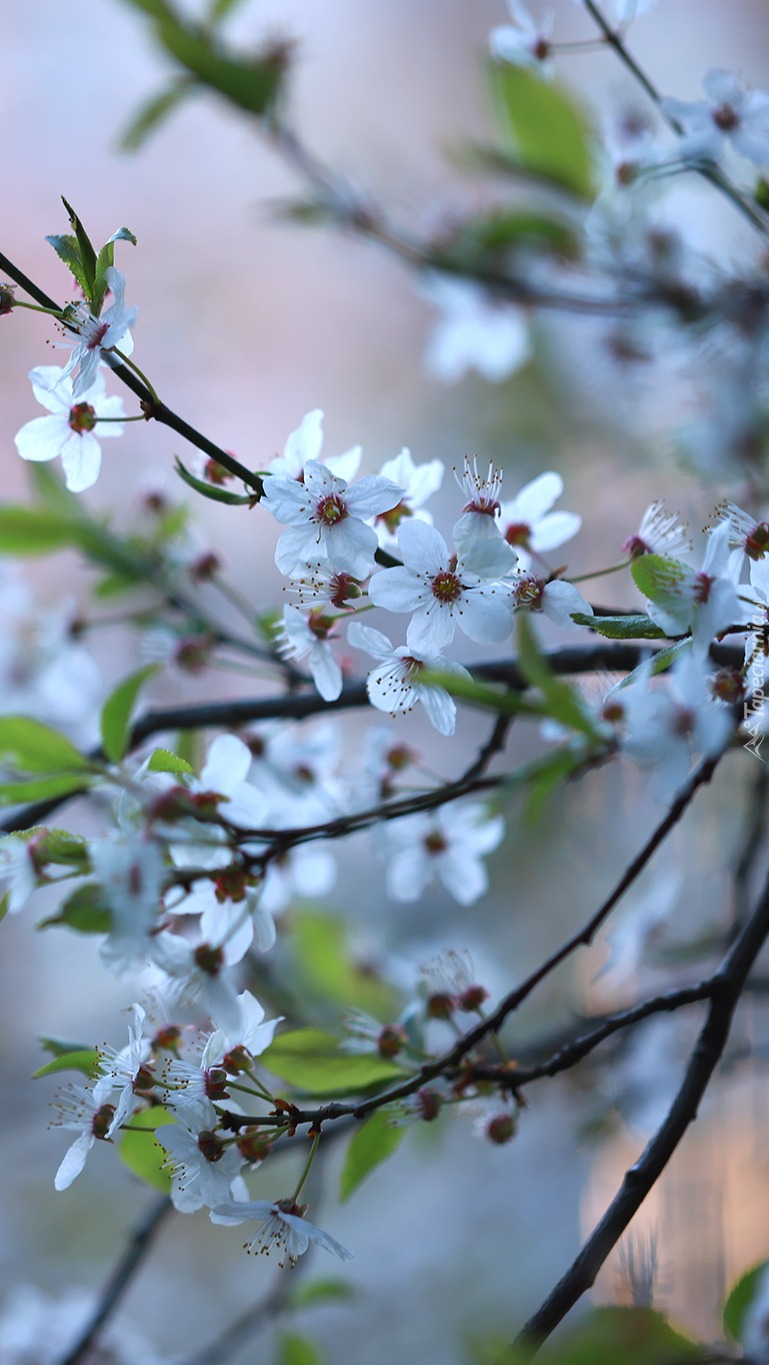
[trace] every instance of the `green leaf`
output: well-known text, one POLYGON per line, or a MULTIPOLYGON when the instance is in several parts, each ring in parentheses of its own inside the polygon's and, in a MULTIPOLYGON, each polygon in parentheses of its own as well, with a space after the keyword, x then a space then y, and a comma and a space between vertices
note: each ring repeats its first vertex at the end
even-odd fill
POLYGON ((569 728, 585 734, 595 740, 599 739, 593 718, 577 693, 552 672, 541 650, 528 612, 519 612, 518 617, 518 663, 527 681, 533 686, 540 689, 544 696, 546 714, 569 728))
POLYGON ((532 827, 538 823, 546 803, 552 794, 584 762, 584 756, 566 747, 553 752, 540 761, 537 770, 531 773, 524 811, 525 820, 532 827))
POLYGON ((541 715, 544 711, 541 705, 535 704, 521 696, 520 692, 503 690, 456 675, 435 671, 425 670, 420 676, 420 683, 426 685, 441 686, 452 695, 460 698, 469 704, 492 710, 504 715, 515 715, 522 713, 541 715))
POLYGON ((650 1308, 638 1307, 604 1307, 591 1310, 575 1328, 543 1347, 538 1358, 542 1365, 677 1365, 681 1362, 701 1360, 703 1356, 698 1345, 672 1328, 662 1315, 650 1308))
POLYGON ((116 573, 107 576, 97 583, 93 590, 94 596, 102 601, 135 589, 138 583, 143 581, 142 576, 138 574, 132 575, 116 573))
POLYGON ((108 245, 113 244, 119 241, 127 241, 136 247, 137 243, 137 238, 127 227, 121 226, 108 240, 108 245))
POLYGON ((63 1053, 33 1073, 31 1078, 35 1079, 67 1070, 77 1070, 90 1077, 94 1074, 98 1064, 98 1054, 95 1049, 71 1050, 63 1053))
POLYGON ((89 859, 88 845, 83 836, 73 834, 68 831, 56 828, 48 829, 43 828, 37 838, 37 850, 36 855, 38 859, 61 865, 81 867, 88 865, 89 859))
POLYGON ((59 550, 73 543, 73 530, 71 521, 51 511, 36 509, 24 506, 6 504, 0 508, 0 554, 31 556, 48 554, 59 550))
POLYGON ((650 675, 654 676, 668 669, 681 653, 690 648, 693 642, 690 636, 672 644, 652 654, 650 660, 642 662, 617 684, 613 687, 606 698, 637 682, 643 675, 646 669, 650 667, 650 675))
POLYGON ((89 762, 64 735, 26 716, 13 715, 0 717, 0 765, 13 767, 23 772, 36 773, 52 773, 67 769, 81 770, 90 767, 89 762))
POLYGON ((357 1293, 356 1287, 348 1281, 340 1277, 324 1277, 300 1283, 291 1294, 291 1304, 294 1309, 298 1310, 324 1302, 351 1300, 356 1297, 357 1293))
POLYGON ((37 1040, 45 1051, 49 1052, 55 1057, 61 1057, 68 1053, 82 1052, 87 1050, 84 1044, 80 1043, 74 1043, 46 1037, 38 1037, 37 1040))
POLYGON ((594 176, 588 124, 583 112, 572 95, 556 83, 546 81, 528 69, 505 62, 491 62, 490 79, 492 99, 503 134, 517 154, 524 167, 545 177, 586 199, 592 199, 594 192, 594 176))
POLYGON ((388 1124, 386 1117, 381 1111, 374 1111, 355 1133, 349 1145, 340 1178, 340 1200, 345 1203, 368 1174, 396 1151, 405 1133, 405 1129, 388 1124))
POLYGON ((216 24, 222 21, 237 5, 242 3, 242 0, 211 0, 208 16, 209 23, 216 24))
POLYGON ((84 790, 85 775, 62 774, 34 780, 0 784, 0 807, 5 807, 29 803, 56 797, 61 797, 84 790))
POLYGON ((278 1348, 275 1360, 277 1365, 320 1365, 321 1358, 313 1342, 307 1338, 294 1333, 283 1333, 278 1340, 278 1348))
POLYGON ((49 235, 44 239, 51 244, 59 257, 63 261, 82 289, 87 293, 87 278, 82 265, 76 238, 70 235, 49 235))
POLYGON ((607 638, 616 639, 651 639, 666 638, 665 632, 645 614, 636 614, 613 617, 591 616, 575 612, 572 617, 576 624, 588 627, 596 633, 607 638))
POLYGON ((134 8, 140 10, 158 20, 166 20, 170 22, 176 22, 173 12, 165 0, 125 0, 134 8))
POLYGON ((676 589, 687 576, 689 571, 679 561, 652 554, 639 557, 631 566, 631 575, 638 589, 646 598, 655 603, 667 601, 671 591, 676 589))
POLYGON ((70 223, 76 237, 85 280, 85 291, 89 300, 93 300, 95 291, 97 271, 97 256, 92 244, 79 218, 66 199, 62 195, 62 201, 70 219, 70 223))
POLYGON ((109 760, 114 763, 119 763, 126 754, 130 737, 130 717, 139 693, 144 684, 161 670, 159 664, 150 664, 134 672, 119 685, 107 700, 102 710, 101 723, 102 745, 109 760))
POLYGON ((280 1034, 261 1056, 260 1061, 271 1073, 299 1089, 315 1095, 338 1095, 355 1093, 399 1079, 404 1079, 406 1074, 400 1067, 376 1054, 346 1054, 339 1051, 338 1041, 331 1035, 316 1029, 301 1029, 280 1034))
POLYGON ((278 92, 282 75, 282 64, 273 58, 255 59, 251 62, 241 61, 226 55, 212 44, 204 33, 184 28, 177 22, 161 22, 158 26, 158 36, 165 47, 184 67, 206 85, 222 94, 230 101, 251 114, 262 115, 266 113, 278 92))
POLYGON ((164 748, 158 748, 153 752, 148 765, 148 770, 156 772, 167 772, 179 774, 194 774, 194 769, 186 760, 164 748))
POLYGON ((182 480, 202 495, 212 500, 231 505, 240 505, 249 504, 254 505, 255 501, 254 495, 240 495, 215 485, 210 484, 193 476, 186 468, 177 456, 175 470, 182 480))
POLYGON ((725 1333, 734 1340, 742 1344, 746 1314, 758 1290, 762 1289, 766 1271, 769 1267, 769 1260, 764 1259, 742 1275, 731 1289, 724 1308, 723 1321, 725 1333))
POLYGON ((132 1172, 163 1193, 169 1194, 172 1186, 171 1176, 167 1170, 162 1168, 169 1155, 151 1135, 156 1128, 175 1121, 173 1116, 163 1106, 156 1106, 133 1115, 130 1120, 131 1129, 146 1129, 147 1133, 126 1130, 119 1145, 119 1157, 132 1172))
POLYGON ((64 925, 83 933, 108 933, 111 927, 112 917, 111 907, 102 886, 96 883, 87 883, 75 891, 62 903, 56 915, 43 920, 37 927, 42 928, 64 925))
POLYGON ((27 466, 27 476, 37 497, 70 522, 80 520, 83 514, 84 503, 66 487, 64 479, 59 476, 52 465, 45 462, 29 462, 27 466))
POLYGON ((441 256, 460 264, 469 258, 471 262, 484 253, 494 254, 519 249, 551 253, 571 259, 579 257, 579 243, 574 230, 562 222, 541 214, 505 209, 496 209, 467 219, 452 239, 446 252, 441 252, 441 256))
POLYGON ((142 105, 121 135, 119 141, 119 150, 129 153, 133 153, 139 150, 148 138, 195 89, 195 83, 186 77, 181 77, 170 86, 142 105))
POLYGON ((348 944, 345 926, 338 918, 313 911, 307 911, 294 914, 291 923, 293 948, 303 985, 323 999, 345 1008, 359 1008, 385 1020, 398 1012, 399 1006, 392 988, 374 974, 364 970, 354 961, 348 944))

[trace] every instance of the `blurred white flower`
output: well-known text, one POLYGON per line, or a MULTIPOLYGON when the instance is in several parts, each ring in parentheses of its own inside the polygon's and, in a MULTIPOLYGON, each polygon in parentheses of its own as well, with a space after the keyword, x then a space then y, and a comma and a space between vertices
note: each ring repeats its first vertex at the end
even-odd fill
POLYGON ((435 324, 424 354, 424 368, 429 375, 447 384, 454 384, 471 370, 476 370, 489 382, 500 382, 524 365, 530 356, 529 332, 524 311, 515 304, 493 300, 485 290, 471 282, 438 274, 430 274, 424 283, 422 292, 442 312, 435 324))
POLYGON ((50 415, 33 419, 22 427, 14 439, 17 451, 27 461, 44 462, 61 455, 67 486, 73 492, 83 491, 96 483, 101 465, 101 439, 122 436, 124 426, 114 419, 125 416, 122 397, 116 396, 107 397, 104 376, 97 367, 89 386, 80 390, 77 402, 71 381, 60 367, 44 366, 33 369, 30 373, 34 396, 50 415))

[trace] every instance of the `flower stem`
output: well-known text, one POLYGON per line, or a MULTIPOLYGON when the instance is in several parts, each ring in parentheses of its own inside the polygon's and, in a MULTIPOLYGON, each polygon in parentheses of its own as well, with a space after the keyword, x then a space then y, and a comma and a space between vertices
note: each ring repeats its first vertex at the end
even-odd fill
POLYGON ((151 395, 152 399, 154 403, 160 405, 160 400, 156 391, 148 378, 134 362, 117 347, 112 347, 111 352, 118 356, 122 362, 134 371, 146 386, 151 395))
POLYGON ((621 563, 601 570, 586 573, 565 579, 566 582, 575 583, 588 580, 596 577, 608 575, 628 568, 633 561, 629 559, 621 563))
POLYGON ((308 1176, 320 1142, 320 1133, 316 1133, 308 1159, 298 1184, 293 1195, 293 1203, 296 1204, 298 1197, 305 1182, 308 1176))

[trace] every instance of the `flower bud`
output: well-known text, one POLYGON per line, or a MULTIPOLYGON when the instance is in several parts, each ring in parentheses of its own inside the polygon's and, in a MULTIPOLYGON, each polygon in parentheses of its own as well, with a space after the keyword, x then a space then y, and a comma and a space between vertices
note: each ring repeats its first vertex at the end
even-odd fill
POLYGON ((461 1010, 467 1012, 478 1012, 481 1006, 489 996, 489 992, 481 985, 473 985, 462 992, 457 1001, 457 1007, 461 1010))
POLYGON ((221 486, 234 476, 221 464, 216 460, 212 458, 206 462, 204 473, 206 480, 212 484, 221 486))
POLYGON ((15 303, 14 293, 16 287, 6 282, 0 282, 0 316, 11 312, 15 303))
POLYGON ((517 1125, 515 1117, 511 1114, 502 1112, 490 1119, 486 1127, 486 1135, 490 1141, 498 1145, 503 1145, 509 1142, 515 1134, 517 1125))
POLYGON ((219 946, 215 947, 208 944, 201 944, 195 951, 193 956, 196 965, 206 974, 215 977, 219 974, 224 961, 223 949, 219 946))
POLYGON ((188 573, 194 581, 202 582, 210 579, 222 569, 222 562, 219 556, 211 550, 197 557, 188 567, 188 573))

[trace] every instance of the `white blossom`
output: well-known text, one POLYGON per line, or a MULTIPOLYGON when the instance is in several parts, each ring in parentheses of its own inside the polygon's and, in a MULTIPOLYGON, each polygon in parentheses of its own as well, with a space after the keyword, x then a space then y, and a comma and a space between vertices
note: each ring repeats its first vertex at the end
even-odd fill
POLYGON ((645 603, 649 616, 668 636, 681 636, 691 631, 695 645, 706 648, 715 636, 731 625, 742 623, 746 610, 738 595, 736 585, 740 573, 742 556, 737 564, 730 551, 730 525, 723 520, 710 533, 701 570, 693 571, 671 560, 660 572, 660 582, 656 585, 654 599, 645 603))
POLYGON ((50 415, 33 419, 22 427, 14 439, 17 451, 24 460, 41 462, 61 456, 67 486, 71 491, 80 492, 92 486, 98 478, 102 459, 100 439, 122 436, 125 427, 113 419, 125 416, 122 397, 117 396, 107 397, 104 376, 97 367, 88 386, 80 389, 76 400, 71 381, 60 367, 44 366, 33 369, 30 373, 34 396, 50 415))
POLYGON ((497 513, 500 530, 507 543, 515 548, 521 568, 529 569, 533 556, 539 557, 569 541, 581 529, 582 519, 578 514, 550 510, 563 491, 563 482, 559 474, 551 471, 539 476, 524 487, 514 499, 501 503, 497 513))
POLYGON ((540 611, 558 626, 567 629, 580 628, 572 618, 574 614, 593 615, 593 608, 582 596, 574 584, 556 578, 548 582, 532 573, 522 573, 513 576, 508 580, 511 586, 511 600, 518 609, 540 611))
POLYGON ((481 855, 489 853, 498 846, 504 835, 504 822, 501 816, 490 817, 483 803, 464 803, 449 804, 433 814, 420 813, 390 822, 387 829, 387 847, 390 854, 387 870, 387 891, 395 901, 416 902, 435 879, 439 880, 459 904, 470 905, 488 890, 488 874, 481 855))
POLYGON ((220 803, 220 814, 230 823, 243 828, 260 827, 266 818, 267 804, 264 795, 246 779, 252 762, 252 756, 247 746, 234 735, 226 734, 218 737, 209 748, 205 765, 201 771, 199 782, 192 785, 203 791, 209 790, 217 793, 225 799, 220 803))
POLYGON ((500 382, 526 363, 530 355, 528 328, 523 310, 513 304, 496 301, 481 287, 469 281, 432 272, 424 282, 423 293, 442 313, 434 325, 424 356, 424 366, 429 375, 447 384, 455 383, 471 370, 476 370, 489 382, 500 382))
POLYGON ((60 1092, 55 1102, 56 1116, 52 1121, 51 1126, 61 1127, 79 1134, 65 1155, 57 1171, 54 1182, 55 1190, 61 1191, 69 1187, 83 1169, 89 1152, 97 1139, 106 1140, 113 1120, 114 1108, 108 1101, 113 1089, 111 1078, 102 1076, 93 1086, 88 1087, 73 1083, 60 1092))
POLYGON ((311 675, 319 694, 327 701, 335 700, 340 694, 343 686, 343 673, 330 641, 336 622, 334 617, 327 617, 320 611, 305 613, 295 606, 287 605, 284 609, 282 625, 275 634, 281 654, 284 658, 297 661, 308 658, 311 675))
POLYGON ((401 500, 402 490, 390 481, 368 475, 349 486, 345 480, 336 477, 318 461, 310 460, 305 465, 303 483, 272 475, 266 478, 262 505, 288 528, 280 535, 274 559, 281 572, 291 575, 300 573, 307 563, 325 556, 335 566, 360 579, 368 575, 378 543, 376 534, 370 526, 364 524, 366 519, 388 511, 401 500))
POLYGON ((29 840, 13 835, 0 839, 0 895, 4 900, 7 896, 7 910, 11 913, 16 913, 21 910, 37 886, 37 873, 33 859, 29 840))
POLYGON ((68 329, 75 332, 80 336, 62 373, 65 378, 77 371, 73 386, 73 397, 80 399, 94 384, 100 363, 109 360, 109 353, 119 347, 124 355, 129 355, 134 350, 130 330, 139 312, 138 306, 127 309, 124 302, 125 276, 114 267, 107 267, 104 276, 115 301, 98 317, 91 313, 86 304, 79 305, 68 323, 68 329))
POLYGON ((555 16, 551 8, 545 11, 538 23, 522 0, 507 0, 507 6, 512 24, 497 26, 489 33, 489 43, 492 56, 515 65, 536 68, 542 75, 550 77, 553 73, 552 63, 547 60, 551 51, 555 16))
POLYGON ((693 647, 678 659, 669 675, 669 687, 651 688, 651 660, 647 664, 637 682, 622 695, 627 731, 621 742, 622 751, 641 767, 656 769, 652 791, 658 800, 667 801, 679 790, 689 774, 693 753, 709 759, 721 752, 727 743, 734 724, 729 710, 714 701, 709 689, 703 658, 693 647))
MULTIPOLYGON (((194 1130, 186 1126, 182 1115, 178 1114, 176 1123, 159 1125, 155 1133, 155 1140, 170 1154, 165 1164, 170 1171, 172 1180, 171 1198, 176 1209, 183 1213, 193 1212, 205 1206, 211 1209, 231 1199, 232 1185, 245 1163, 235 1144, 222 1149, 221 1140, 210 1130, 194 1130)), ((210 1110, 215 1119, 215 1111, 210 1110)))
POLYGON ((324 414, 322 409, 315 409, 306 414, 299 427, 287 437, 282 456, 276 456, 267 466, 267 473, 289 479, 303 481, 304 467, 308 461, 320 462, 336 477, 350 482, 357 474, 362 454, 362 447, 358 444, 340 456, 331 457, 322 455, 324 440, 322 425, 324 414))
POLYGON ((239 1203, 222 1201, 214 1210, 219 1222, 233 1225, 255 1219, 259 1225, 255 1234, 246 1245, 249 1252, 258 1252, 268 1256, 273 1252, 277 1252, 279 1266, 294 1265, 300 1255, 305 1254, 311 1241, 345 1261, 352 1259, 354 1255, 324 1231, 306 1220, 301 1207, 289 1200, 283 1200, 273 1204, 264 1199, 239 1203))
POLYGON ((399 528, 399 544, 403 566, 382 571, 372 577, 369 589, 371 601, 394 612, 413 612, 406 643, 411 650, 437 655, 453 638, 457 625, 474 641, 499 643, 509 636, 512 623, 505 592, 497 580, 510 569, 514 556, 502 540, 477 540, 458 557, 450 555, 445 542, 436 529, 415 521, 406 521, 399 528))
POLYGON ((453 735, 456 724, 456 704, 445 688, 435 683, 427 684, 420 681, 420 676, 427 671, 431 673, 446 673, 470 679, 470 674, 463 666, 446 660, 440 655, 416 655, 407 645, 394 649, 389 639, 381 632, 353 621, 348 629, 348 641, 355 648, 364 650, 380 662, 370 673, 367 680, 367 690, 370 702, 378 709, 395 715, 411 710, 417 701, 422 703, 433 726, 443 735, 453 735))
POLYGON ((678 514, 666 512, 663 501, 656 501, 649 505, 643 515, 637 532, 626 538, 622 545, 623 552, 633 557, 645 554, 656 554, 663 557, 674 558, 692 549, 685 524, 680 521, 678 514))
POLYGON ((769 95, 761 91, 745 90, 733 74, 720 67, 707 72, 702 83, 708 99, 689 103, 671 98, 663 99, 661 107, 666 117, 676 120, 683 128, 680 145, 682 155, 689 158, 719 160, 728 142, 738 154, 760 167, 769 164, 769 95))
POLYGON ((379 476, 396 484, 403 490, 399 505, 373 518, 373 525, 382 548, 391 549, 397 545, 397 528, 404 517, 412 516, 431 525, 434 518, 422 505, 441 487, 445 470, 443 462, 437 458, 416 466, 408 448, 404 447, 398 456, 384 463, 379 472, 379 476))

